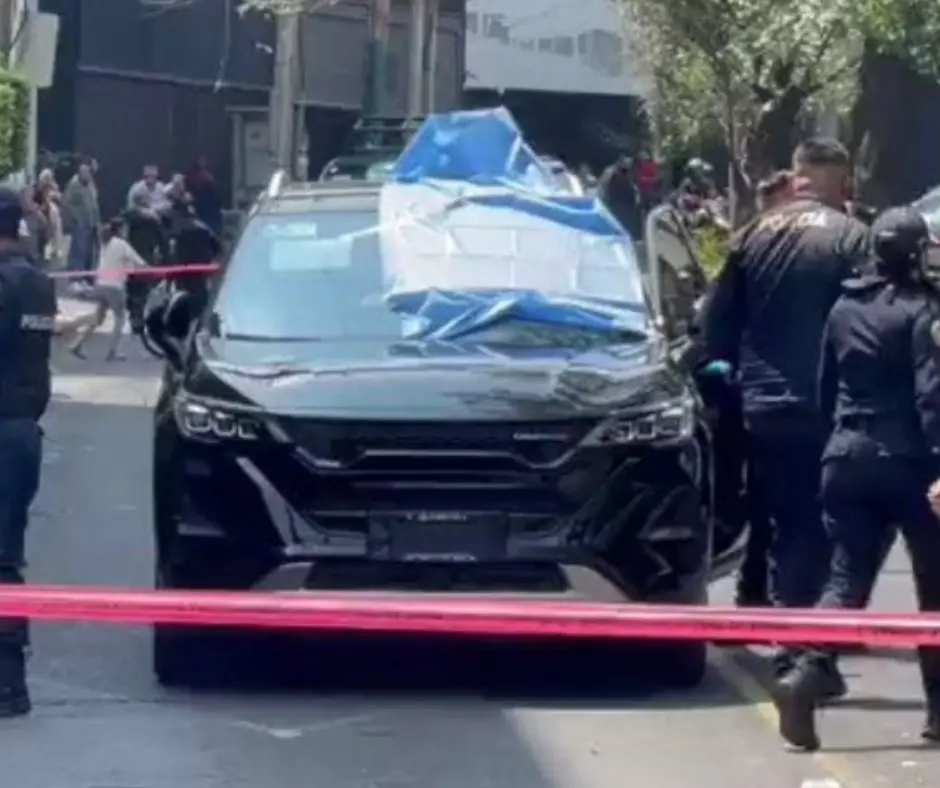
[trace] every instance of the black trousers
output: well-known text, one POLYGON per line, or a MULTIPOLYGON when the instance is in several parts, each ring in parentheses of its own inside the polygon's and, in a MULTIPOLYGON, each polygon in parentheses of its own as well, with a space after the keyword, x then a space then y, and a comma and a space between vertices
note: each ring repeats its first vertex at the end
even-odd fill
POLYGON ((828 575, 832 545, 823 524, 819 495, 821 458, 826 436, 816 420, 801 413, 780 412, 748 417, 750 464, 763 513, 771 522, 769 553, 771 594, 775 604, 785 607, 812 607, 818 603, 828 575))
MULTIPOLYGON (((825 462, 822 476, 822 498, 826 527, 832 539, 833 551, 829 580, 819 606, 835 609, 861 609, 867 606, 886 554, 895 537, 895 526, 899 527, 911 559, 918 602, 921 611, 940 611, 940 524, 930 508, 926 495, 931 479, 918 464, 905 459, 881 456, 874 452, 867 455, 841 457, 825 462)), ((922 679, 927 699, 940 704, 940 647, 923 647, 919 651, 922 679)), ((816 655, 833 658, 832 649, 817 649, 816 655)))
MULTIPOLYGON (((29 510, 39 486, 42 454, 42 430, 36 421, 24 419, 0 419, 0 584, 22 584, 25 561, 25 541, 29 510)), ((22 648, 28 641, 27 621, 20 619, 0 619, 0 650, 7 647, 22 648)))

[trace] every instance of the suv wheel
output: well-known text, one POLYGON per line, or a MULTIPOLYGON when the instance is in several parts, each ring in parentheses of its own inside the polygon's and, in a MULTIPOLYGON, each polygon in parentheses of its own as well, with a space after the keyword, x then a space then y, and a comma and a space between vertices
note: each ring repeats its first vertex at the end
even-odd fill
MULTIPOLYGON (((152 658, 154 674, 161 685, 169 687, 192 687, 206 683, 226 663, 220 654, 221 646, 219 633, 199 627, 153 624, 152 658)), ((159 590, 176 588, 167 569, 157 566, 154 588, 159 590)))
MULTIPOLYGON (((699 686, 706 677, 708 665, 708 641, 657 641, 648 646, 648 657, 651 665, 663 685, 671 689, 693 689, 699 686)), ((650 600, 654 602, 700 606, 708 604, 708 573, 703 573, 701 580, 697 581, 681 598, 650 600)))

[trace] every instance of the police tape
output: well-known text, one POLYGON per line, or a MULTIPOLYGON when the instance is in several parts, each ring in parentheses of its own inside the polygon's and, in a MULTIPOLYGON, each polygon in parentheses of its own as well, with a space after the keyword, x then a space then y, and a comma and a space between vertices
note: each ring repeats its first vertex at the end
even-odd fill
POLYGON ((380 595, 371 593, 159 591, 57 586, 16 586, 0 588, 0 616, 49 621, 88 622, 135 625, 160 623, 191 626, 346 632, 433 634, 471 636, 713 641, 721 642, 863 644, 886 647, 940 646, 940 614, 907 614, 854 611, 792 610, 698 606, 564 602, 530 599, 474 599, 433 596, 380 595))
MULTIPOLYGON (((154 278, 163 278, 168 276, 189 275, 207 275, 217 273, 220 267, 218 263, 201 263, 190 265, 152 266, 128 269, 123 272, 129 277, 154 278)), ((55 279, 95 279, 100 274, 95 270, 82 271, 53 271, 48 273, 49 277, 55 279)))

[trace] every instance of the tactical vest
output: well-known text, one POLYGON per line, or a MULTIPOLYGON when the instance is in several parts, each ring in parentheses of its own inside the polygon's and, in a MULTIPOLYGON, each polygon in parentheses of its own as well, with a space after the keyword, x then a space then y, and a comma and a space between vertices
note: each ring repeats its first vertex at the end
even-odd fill
POLYGON ((55 286, 53 281, 22 257, 12 257, 0 261, 0 419, 39 419, 46 409, 51 395, 50 353, 57 309, 55 286))

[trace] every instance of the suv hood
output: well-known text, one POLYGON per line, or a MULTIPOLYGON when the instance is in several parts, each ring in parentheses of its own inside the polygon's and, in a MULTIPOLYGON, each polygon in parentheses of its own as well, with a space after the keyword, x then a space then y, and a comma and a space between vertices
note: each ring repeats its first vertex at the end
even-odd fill
POLYGON ((668 362, 665 348, 658 340, 579 353, 572 351, 496 351, 485 347, 363 341, 290 342, 244 341, 200 336, 186 375, 185 389, 189 394, 262 409, 275 414, 342 418, 476 420, 547 420, 608 414, 613 408, 640 407, 682 395, 685 383, 668 362))

